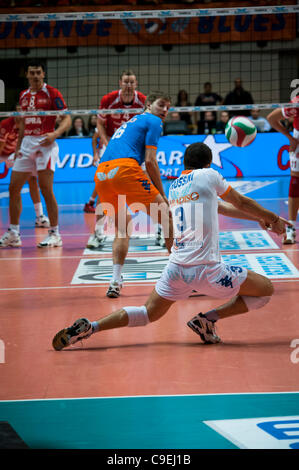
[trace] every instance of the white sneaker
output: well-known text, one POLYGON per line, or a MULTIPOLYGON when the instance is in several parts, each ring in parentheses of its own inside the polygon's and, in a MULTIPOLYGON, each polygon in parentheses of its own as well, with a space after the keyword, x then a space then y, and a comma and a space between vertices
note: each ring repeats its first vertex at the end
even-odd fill
POLYGON ((91 324, 88 319, 84 318, 79 318, 81 319, 76 320, 72 326, 65 328, 57 333, 53 339, 52 344, 55 350, 59 351, 68 346, 75 343, 80 340, 87 339, 93 332, 91 324))
POLYGON ((114 281, 112 280, 106 293, 106 296, 112 298, 116 298, 120 296, 120 291, 122 287, 122 282, 123 278, 122 277, 121 282, 114 281))
POLYGON ((41 242, 36 246, 43 248, 44 247, 58 247, 62 246, 62 240, 60 236, 60 234, 56 234, 52 231, 49 231, 48 236, 41 242))
POLYGON ((283 242, 281 243, 286 244, 295 244, 296 242, 296 230, 294 227, 288 226, 286 228, 286 234, 284 235, 283 242))
POLYGON ((95 231, 93 234, 91 234, 88 240, 86 247, 90 249, 95 249, 99 248, 103 246, 106 239, 106 236, 102 235, 95 231))
POLYGON ((195 333, 199 335, 203 342, 207 344, 213 344, 221 342, 221 339, 217 336, 215 326, 215 322, 208 320, 201 312, 199 314, 192 318, 187 324, 195 333))
POLYGON ((35 222, 35 226, 41 228, 48 228, 50 227, 50 223, 48 217, 43 214, 41 216, 37 217, 36 218, 35 222))
POLYGON ((4 233, 0 240, 0 248, 5 247, 11 246, 12 247, 18 247, 22 245, 20 234, 14 230, 8 228, 7 232, 4 233))

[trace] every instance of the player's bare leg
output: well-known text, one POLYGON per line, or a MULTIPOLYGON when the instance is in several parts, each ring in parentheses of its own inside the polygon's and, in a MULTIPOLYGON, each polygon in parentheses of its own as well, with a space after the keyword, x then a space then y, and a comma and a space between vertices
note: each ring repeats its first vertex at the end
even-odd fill
POLYGON ((150 215, 155 223, 162 225, 163 232, 165 240, 165 244, 167 249, 170 254, 173 243, 173 225, 172 214, 168 205, 164 200, 160 194, 158 194, 153 202, 150 206, 149 210, 148 215, 150 215), (154 204, 160 210, 153 210, 153 205, 154 204))
POLYGON ((22 204, 21 191, 23 187, 31 173, 25 172, 20 172, 12 171, 10 184, 9 187, 9 205, 10 223, 14 225, 19 225, 19 222, 22 209, 22 204))
POLYGON ((96 217, 96 221, 94 233, 92 233, 89 237, 86 247, 90 249, 95 249, 99 248, 104 245, 104 244, 106 237, 104 234, 104 227, 106 219, 106 214, 104 214, 101 203, 100 202, 99 196, 98 195, 95 211, 96 217))
POLYGON ((38 178, 39 186, 45 201, 50 222, 49 235, 41 242, 38 245, 39 248, 48 247, 57 247, 62 246, 62 241, 59 233, 58 222, 58 207, 56 199, 53 191, 53 187, 54 171, 48 169, 38 171, 38 178))
POLYGON ((36 227, 44 228, 48 228, 50 224, 49 221, 48 217, 46 217, 43 213, 43 208, 40 195, 40 191, 38 186, 37 177, 32 175, 28 178, 28 182, 30 194, 32 201, 33 202, 36 215, 36 219, 35 224, 36 227))
POLYGON ((288 200, 288 218, 289 222, 293 224, 293 227, 289 226, 286 227, 286 233, 284 237, 283 242, 285 244, 294 244, 296 240, 296 232, 295 225, 299 208, 299 197, 290 197, 289 195, 288 200))
POLYGON ((131 215, 127 213, 126 207, 121 208, 115 216, 115 236, 112 247, 113 255, 113 276, 106 294, 108 297, 113 298, 119 297, 122 286, 122 271, 125 260, 128 252, 130 236, 131 235, 128 231, 128 229, 131 225, 131 215))
POLYGON ((27 180, 30 173, 26 172, 20 172, 12 171, 11 179, 9 189, 9 203, 10 225, 7 231, 3 235, 0 239, 0 248, 11 247, 20 247, 22 244, 20 236, 20 227, 19 223, 22 207, 21 190, 27 180))
POLYGON ((269 279, 264 276, 248 270, 246 279, 241 285, 238 295, 234 297, 227 302, 204 314, 200 313, 191 319, 187 324, 194 332, 198 334, 205 343, 216 343, 220 342, 220 338, 216 335, 215 324, 217 320, 245 313, 251 310, 255 310, 263 307, 269 302, 274 291, 273 285, 269 279))
MULTIPOLYGON (((96 186, 93 191, 91 196, 90 196, 89 200, 84 206, 84 212, 89 213, 95 213, 96 210, 94 206, 95 200, 96 202, 97 195, 96 186)), ((97 202, 98 204, 98 201, 97 202)))
POLYGON ((174 302, 160 297, 154 289, 145 304, 140 307, 126 307, 119 309, 104 317, 92 322, 85 318, 81 318, 75 321, 73 325, 58 332, 53 339, 52 344, 55 350, 60 350, 83 339, 86 339, 94 333, 101 331, 129 326, 130 327, 144 326, 159 319, 166 314, 169 309, 174 302))

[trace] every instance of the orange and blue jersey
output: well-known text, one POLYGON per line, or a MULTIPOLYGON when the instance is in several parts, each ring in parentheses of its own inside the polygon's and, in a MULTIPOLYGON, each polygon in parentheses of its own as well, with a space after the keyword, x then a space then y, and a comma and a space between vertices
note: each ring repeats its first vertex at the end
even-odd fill
POLYGON ((113 134, 101 159, 101 163, 117 159, 126 159, 130 158, 136 160, 141 166, 145 159, 145 150, 149 147, 157 148, 159 138, 161 136, 163 127, 161 118, 150 113, 146 112, 139 115, 137 115, 125 123, 113 134))

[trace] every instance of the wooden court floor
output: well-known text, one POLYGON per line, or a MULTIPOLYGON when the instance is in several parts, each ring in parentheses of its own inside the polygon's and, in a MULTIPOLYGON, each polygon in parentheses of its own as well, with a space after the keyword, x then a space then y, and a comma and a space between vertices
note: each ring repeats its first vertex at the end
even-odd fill
MULTIPOLYGON (((29 402, 43 403, 58 399, 67 410, 64 399, 107 399, 132 397, 233 396, 268 394, 279 394, 281 405, 287 394, 291 394, 291 409, 280 409, 278 403, 266 416, 299 415, 299 351, 296 356, 295 346, 299 346, 298 294, 299 270, 298 244, 283 247, 280 237, 262 233, 257 223, 220 217, 220 229, 222 236, 222 254, 225 259, 260 267, 273 280, 275 291, 272 301, 263 309, 218 322, 218 331, 223 343, 205 346, 185 324, 196 313, 209 310, 223 301, 194 295, 185 301, 177 302, 161 320, 144 328, 125 328, 99 333, 83 343, 59 352, 53 350, 51 344, 52 336, 60 329, 82 316, 95 320, 125 305, 142 305, 153 288, 156 279, 168 259, 166 251, 149 248, 141 241, 131 245, 125 272, 125 281, 120 299, 109 299, 105 295, 111 272, 111 246, 108 242, 104 251, 90 252, 84 249, 94 222, 94 215, 83 213, 83 201, 76 200, 76 189, 70 183, 67 188, 68 197, 73 190, 73 200, 64 199, 62 188, 56 185, 60 209, 60 224, 64 247, 40 250, 35 246, 45 235, 45 229, 34 229, 34 212, 27 194, 24 195, 24 207, 21 220, 23 248, 13 249, 9 248, 0 250, 0 342, 0 417, 13 419, 26 411, 29 402)), ((248 193, 266 207, 287 217, 287 205, 283 185, 279 184, 274 197, 262 189, 248 193)), ((7 199, 2 199, 0 209, 0 228, 2 233, 6 230, 8 219, 7 199)), ((92 440, 82 445, 82 436, 72 443, 59 441, 61 446, 98 446, 92 440)), ((179 438, 165 443, 180 446, 179 438)), ((120 440, 119 446, 130 446, 129 442, 120 440)), ((29 433, 32 441, 38 446, 36 436, 29 433)), ((53 414, 50 404, 47 413, 53 414)), ((54 445, 51 439, 46 445, 54 445)), ((235 407, 232 401, 229 410, 235 407)))

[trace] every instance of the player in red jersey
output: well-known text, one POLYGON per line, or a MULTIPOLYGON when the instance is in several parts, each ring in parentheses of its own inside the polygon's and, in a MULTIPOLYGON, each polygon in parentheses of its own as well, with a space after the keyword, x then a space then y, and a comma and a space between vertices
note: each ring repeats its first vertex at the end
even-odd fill
MULTIPOLYGON (((21 190, 31 173, 37 174, 39 185, 45 201, 50 222, 49 235, 37 247, 61 246, 62 242, 58 228, 58 208, 53 189, 53 182, 55 166, 58 156, 58 146, 55 139, 68 130, 71 125, 71 118, 67 115, 63 115, 60 125, 54 131, 56 116, 36 116, 27 116, 21 120, 18 139, 15 152, 15 160, 9 189, 10 197, 9 207, 10 217, 10 227, 0 240, 0 247, 13 246, 21 246, 20 229, 19 223, 22 206, 21 201, 21 190)), ((43 64, 37 60, 29 63, 26 73, 29 85, 28 89, 21 92, 19 101, 22 111, 35 111, 62 110, 67 108, 60 91, 44 83, 45 71, 43 64)))
MULTIPOLYGON (((294 244, 296 241, 296 230, 295 226, 299 207, 299 108, 277 108, 269 114, 267 118, 271 126, 279 132, 286 136, 289 140, 290 143, 289 150, 291 176, 289 189, 288 204, 288 217, 291 225, 286 227, 286 233, 283 240, 283 244, 294 244), (293 137, 290 133, 281 123, 280 121, 285 118, 294 118, 293 123, 293 137)), ((299 103, 299 96, 297 96, 291 101, 294 103, 299 103)))
MULTIPOLYGON (((135 109, 139 108, 143 111, 145 103, 146 96, 136 90, 138 83, 134 70, 127 69, 121 72, 119 83, 119 89, 111 92, 103 96, 100 105, 99 110, 104 109, 125 109, 129 112, 124 113, 110 114, 105 115, 99 112, 97 123, 97 135, 100 140, 100 150, 97 155, 94 151, 94 164, 97 165, 110 139, 116 130, 124 123, 136 115, 134 113, 130 113, 130 109, 135 109)), ((89 238, 87 245, 88 248, 98 248, 103 243, 104 237, 103 233, 104 223, 104 218, 97 215, 95 231, 89 238)), ((91 212, 97 195, 95 188, 91 197, 84 208, 85 212, 91 212)))
MULTIPOLYGON (((10 117, 0 122, 0 163, 4 162, 7 168, 13 167, 15 154, 14 154, 18 138, 19 128, 21 117, 10 117)), ((35 226, 38 227, 45 228, 49 227, 49 219, 43 213, 43 208, 36 176, 31 174, 28 179, 30 195, 33 202, 36 215, 35 226)), ((21 109, 19 105, 17 105, 15 110, 20 111, 21 109)))

